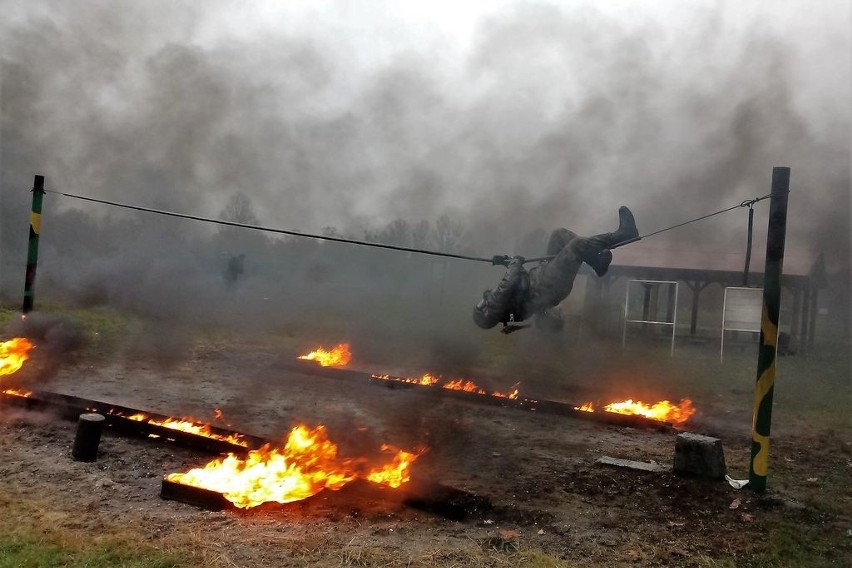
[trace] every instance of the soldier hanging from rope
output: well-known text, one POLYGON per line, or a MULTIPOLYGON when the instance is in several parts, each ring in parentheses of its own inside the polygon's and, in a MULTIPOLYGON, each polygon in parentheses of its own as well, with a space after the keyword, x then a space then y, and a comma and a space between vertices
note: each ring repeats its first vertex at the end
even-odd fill
POLYGON ((483 298, 475 307, 473 313, 474 322, 483 329, 489 329, 502 322, 504 334, 525 327, 516 324, 533 317, 537 326, 558 331, 564 323, 555 307, 570 294, 576 276, 583 262, 587 263, 599 277, 605 275, 612 260, 611 248, 640 238, 631 210, 623 206, 619 209, 619 228, 614 232, 582 238, 566 228, 557 229, 551 234, 546 254, 553 257, 528 271, 523 266, 525 259, 521 257, 495 256, 491 262, 495 265, 501 264, 507 266, 508 270, 496 287, 483 293, 483 298))

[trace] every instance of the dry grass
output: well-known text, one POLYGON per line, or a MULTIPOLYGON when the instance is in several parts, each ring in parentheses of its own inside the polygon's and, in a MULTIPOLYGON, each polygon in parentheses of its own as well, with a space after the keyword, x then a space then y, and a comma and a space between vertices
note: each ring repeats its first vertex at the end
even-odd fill
POLYGON ((81 525, 73 512, 55 510, 54 503, 58 496, 36 499, 22 499, 3 494, 0 497, 0 567, 82 567, 93 568, 121 566, 129 568, 166 568, 184 565, 184 555, 174 550, 170 551, 147 544, 141 533, 120 525, 106 526, 96 532, 81 525))

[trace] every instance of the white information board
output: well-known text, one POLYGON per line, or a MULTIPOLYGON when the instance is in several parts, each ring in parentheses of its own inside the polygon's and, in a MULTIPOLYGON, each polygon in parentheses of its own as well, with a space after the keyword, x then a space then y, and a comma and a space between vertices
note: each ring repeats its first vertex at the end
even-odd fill
POLYGON ((720 360, 723 360, 725 334, 729 331, 759 333, 761 329, 763 288, 733 287, 726 287, 724 296, 720 354, 720 360))

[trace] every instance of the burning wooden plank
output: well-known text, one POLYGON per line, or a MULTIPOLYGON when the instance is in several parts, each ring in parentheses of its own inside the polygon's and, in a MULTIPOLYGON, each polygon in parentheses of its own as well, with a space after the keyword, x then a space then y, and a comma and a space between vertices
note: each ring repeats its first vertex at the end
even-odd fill
POLYGON ((199 508, 211 511, 218 511, 234 508, 233 504, 220 492, 184 484, 164 478, 161 485, 161 498, 168 500, 173 500, 195 506, 199 508))
POLYGON ((338 446, 329 439, 324 425, 312 429, 298 424, 290 432, 282 447, 265 446, 251 451, 243 458, 232 455, 214 460, 202 467, 164 477, 161 492, 162 498, 180 501, 209 510, 235 509, 250 510, 258 507, 286 510, 325 506, 355 508, 381 503, 405 505, 449 518, 461 519, 490 507, 490 501, 467 492, 428 481, 411 479, 411 466, 422 452, 407 452, 384 445, 382 451, 394 456, 385 463, 376 465, 365 458, 346 458, 338 456, 338 446))
POLYGON ((490 505, 489 501, 466 492, 427 481, 411 482, 411 466, 422 452, 407 452, 382 445, 382 452, 394 454, 385 464, 373 465, 365 458, 345 458, 338 456, 338 446, 329 439, 324 425, 312 429, 298 424, 290 432, 282 447, 265 446, 251 451, 243 458, 232 455, 214 460, 202 467, 183 473, 173 473, 164 477, 161 492, 162 498, 180 501, 210 510, 267 508, 292 509, 297 503, 300 509, 322 501, 364 505, 376 502, 404 504, 450 518, 463 518, 473 511, 482 510, 490 505))
MULTIPOLYGON (((666 400, 655 403, 646 403, 629 399, 623 401, 610 403, 603 406, 603 411, 617 414, 642 416, 654 420, 664 421, 677 425, 684 425, 696 412, 689 397, 676 404, 666 400)), ((587 402, 576 409, 586 412, 598 412, 593 402, 587 402)))
POLYGON ((430 481, 413 481, 395 489, 365 480, 357 479, 336 490, 325 489, 305 499, 283 503, 268 502, 248 510, 239 508, 218 491, 200 488, 170 480, 167 475, 161 483, 161 498, 180 502, 210 511, 232 511, 297 512, 301 514, 318 514, 330 511, 359 511, 365 509, 396 507, 407 507, 452 520, 464 520, 491 510, 493 505, 488 497, 479 496, 473 493, 430 481))
MULTIPOLYGON (((438 388, 442 383, 430 380, 435 376, 427 374, 419 378, 398 377, 387 374, 379 374, 332 367, 323 367, 313 362, 296 360, 290 363, 291 368, 295 371, 305 374, 348 381, 359 380, 393 389, 402 388, 415 389, 419 392, 436 396, 455 398, 463 401, 576 418, 626 427, 670 430, 673 423, 664 419, 657 419, 635 414, 627 414, 605 410, 594 410, 575 404, 536 399, 520 396, 517 384, 507 393, 489 392, 475 385, 470 388, 438 388)), ((462 381, 461 386, 466 386, 462 381)))
POLYGON ((381 449, 384 454, 392 454, 392 458, 378 465, 373 464, 366 458, 345 458, 338 456, 338 446, 328 438, 327 429, 322 425, 312 428, 298 424, 291 430, 283 444, 279 446, 269 444, 248 452, 243 458, 232 454, 214 460, 201 467, 182 473, 172 473, 165 480, 220 492, 237 507, 247 509, 271 502, 283 504, 306 499, 326 489, 336 491, 353 481, 360 479, 395 489, 410 481, 410 466, 422 452, 408 452, 383 445, 381 449))
POLYGON ((114 432, 157 441, 171 442, 216 454, 223 453, 244 454, 251 449, 260 447, 269 441, 265 439, 214 426, 190 419, 182 419, 154 413, 147 413, 138 409, 62 394, 43 391, 27 391, 19 389, 5 389, 0 392, 0 403, 15 405, 31 410, 39 410, 52 412, 64 419, 76 421, 81 414, 95 412, 105 416, 105 424, 114 432))

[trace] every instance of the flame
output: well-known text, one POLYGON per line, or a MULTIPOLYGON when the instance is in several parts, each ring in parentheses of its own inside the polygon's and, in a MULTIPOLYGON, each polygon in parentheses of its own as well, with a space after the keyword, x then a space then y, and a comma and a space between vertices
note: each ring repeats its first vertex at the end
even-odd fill
MULTIPOLYGON (((366 479, 371 482, 386 485, 392 488, 397 488, 410 480, 410 465, 417 459, 418 454, 411 453, 403 451, 397 451, 391 463, 386 465, 372 470, 365 475, 366 479)), ((391 447, 385 444, 380 448, 385 452, 390 452, 395 451, 391 447)))
POLYGON ((428 373, 418 378, 394 377, 387 374, 372 374, 371 377, 379 379, 413 384, 417 384, 423 386, 432 386, 438 383, 440 379, 428 373))
POLYGON ((29 357, 28 352, 36 346, 27 339, 19 337, 4 342, 0 342, 0 375, 6 375, 14 373, 18 371, 29 357))
POLYGON ((27 398, 32 395, 32 391, 28 391, 20 389, 13 388, 9 388, 1 391, 5 395, 22 397, 27 398))
POLYGON ((163 420, 152 419, 150 416, 144 413, 138 413, 126 416, 118 412, 110 412, 110 414, 121 416, 129 420, 144 422, 153 425, 189 433, 234 444, 248 448, 248 444, 242 435, 238 434, 223 435, 212 432, 210 425, 196 422, 190 419, 167 418, 163 420))
POLYGON ((424 386, 438 386, 450 390, 458 390, 483 395, 490 395, 495 397, 511 399, 512 400, 518 399, 520 393, 519 389, 520 383, 513 385, 510 391, 505 393, 497 391, 489 393, 471 380, 463 379, 454 379, 442 382, 441 377, 427 373, 418 378, 410 377, 397 377, 386 374, 371 374, 372 378, 419 385, 424 386))
MULTIPOLYGON (((661 421, 670 422, 675 425, 682 425, 697 412, 689 398, 684 398, 678 405, 665 400, 652 404, 647 404, 641 401, 634 401, 630 399, 624 401, 611 403, 603 407, 603 411, 621 414, 638 415, 661 421)), ((594 403, 588 402, 583 405, 574 409, 589 412, 595 412, 594 403)))
MULTIPOLYGON (((515 400, 520 396, 520 382, 513 385, 508 393, 496 391, 490 393, 477 385, 473 381, 461 378, 443 381, 440 375, 425 373, 419 377, 399 377, 386 374, 374 374, 370 377, 377 379, 427 386, 439 386, 446 389, 463 391, 483 395, 488 395, 515 400)), ((323 366, 346 366, 351 359, 351 353, 348 344, 344 343, 336 346, 330 351, 320 348, 306 355, 298 356, 299 359, 316 361, 323 366)))
POLYGON ((315 361, 324 367, 331 366, 342 367, 348 365, 351 359, 351 355, 350 348, 348 343, 342 343, 337 345, 330 350, 319 348, 305 355, 299 356, 298 359, 315 361))
POLYGON ((495 391, 490 394, 496 397, 503 398, 507 398, 513 400, 517 399, 519 397, 520 391, 519 392, 520 383, 516 383, 516 384, 512 386, 510 391, 507 393, 503 393, 495 391))
MULTIPOLYGON (((243 460, 232 454, 185 473, 174 473, 167 476, 167 480, 219 492, 237 507, 250 508, 268 502, 286 503, 301 500, 314 495, 324 489, 337 490, 356 478, 360 477, 392 487, 398 487, 409 480, 409 467, 417 456, 400 450, 389 464, 361 473, 355 467, 358 462, 352 459, 339 459, 337 455, 338 448, 328 437, 326 428, 321 425, 312 430, 302 424, 291 429, 283 449, 275 448, 268 444, 257 450, 251 450, 243 460)), ((390 450, 389 446, 382 446, 384 451, 390 450)))
POLYGON ((458 390, 480 394, 487 394, 485 390, 477 386, 473 381, 462 379, 458 379, 454 380, 451 380, 441 385, 443 389, 458 390))

